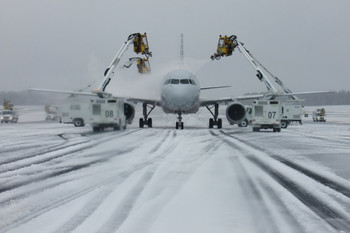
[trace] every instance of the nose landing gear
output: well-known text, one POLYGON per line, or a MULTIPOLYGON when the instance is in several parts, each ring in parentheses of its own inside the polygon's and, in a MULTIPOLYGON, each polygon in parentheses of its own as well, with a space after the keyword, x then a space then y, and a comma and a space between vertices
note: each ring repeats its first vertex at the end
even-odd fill
POLYGON ((178 113, 178 122, 176 122, 176 129, 180 129, 178 128, 183 129, 184 127, 184 123, 182 121, 182 113, 180 113, 182 112, 178 113))

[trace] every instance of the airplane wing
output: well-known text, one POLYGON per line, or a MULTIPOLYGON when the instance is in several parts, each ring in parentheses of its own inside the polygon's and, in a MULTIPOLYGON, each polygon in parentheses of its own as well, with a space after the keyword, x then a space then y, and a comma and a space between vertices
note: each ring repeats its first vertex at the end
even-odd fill
POLYGON ((136 103, 134 104, 139 103, 144 103, 156 106, 161 106, 161 101, 157 99, 150 99, 132 98, 124 97, 126 101, 136 103))
POLYGON ((205 99, 201 99, 200 102, 200 106, 206 106, 215 104, 224 103, 226 104, 235 100, 231 97, 226 97, 228 98, 215 99, 209 100, 205 99))
POLYGON ((31 91, 38 92, 47 92, 52 93, 65 94, 80 95, 95 96, 97 95, 91 92, 86 92, 70 91, 57 90, 45 89, 34 89, 33 88, 29 89, 30 93, 31 91))
POLYGON ((212 86, 210 87, 201 87, 200 90, 217 89, 222 88, 227 88, 232 86, 212 86))
POLYGON ((310 91, 306 92, 294 92, 288 93, 282 92, 266 93, 251 95, 249 95, 239 96, 232 99, 237 100, 244 100, 259 99, 268 97, 269 98, 273 98, 281 96, 293 96, 304 95, 313 94, 330 93, 334 93, 334 91, 310 91))
MULTIPOLYGON (((55 93, 59 94, 78 95, 88 96, 95 97, 101 97, 108 98, 112 97, 112 94, 111 93, 103 92, 89 92, 69 91, 60 90, 44 89, 37 89, 31 88, 33 89, 29 89, 29 91, 40 92, 55 93)), ((143 103, 159 106, 161 105, 160 100, 156 99, 150 99, 132 98, 119 96, 119 98, 122 98, 126 100, 127 101, 137 103, 143 103)))
POLYGON ((87 96, 96 97, 103 97, 108 98, 112 96, 112 94, 105 92, 88 92, 70 91, 59 90, 45 89, 36 89, 32 88, 28 90, 31 92, 31 91, 36 92, 40 92, 55 93, 60 94, 77 95, 87 96))
POLYGON ((334 91, 308 91, 306 92, 292 92, 288 93, 282 92, 269 93, 263 94, 262 93, 263 97, 268 97, 273 98, 281 96, 293 96, 291 97, 295 96, 304 95, 315 94, 330 93, 334 93, 334 91))

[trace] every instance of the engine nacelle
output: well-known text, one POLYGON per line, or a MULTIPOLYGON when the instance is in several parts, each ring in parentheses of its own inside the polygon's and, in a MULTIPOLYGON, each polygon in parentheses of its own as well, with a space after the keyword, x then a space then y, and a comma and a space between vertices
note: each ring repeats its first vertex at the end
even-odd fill
POLYGON ((133 105, 127 102, 124 102, 124 113, 126 117, 126 120, 128 124, 131 124, 135 116, 135 109, 133 105))
POLYGON ((226 117, 230 124, 238 124, 242 122, 246 117, 246 110, 245 106, 240 103, 238 103, 236 102, 229 105, 226 109, 226 117))

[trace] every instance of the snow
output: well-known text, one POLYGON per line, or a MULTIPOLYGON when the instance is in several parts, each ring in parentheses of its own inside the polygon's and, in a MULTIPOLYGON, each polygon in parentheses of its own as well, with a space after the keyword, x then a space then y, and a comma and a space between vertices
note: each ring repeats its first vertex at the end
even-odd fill
MULTIPOLYGON (((19 122, 15 124, 0 124, 0 232, 16 233, 21 232, 116 232, 120 233, 141 232, 151 233, 176 232, 231 232, 348 232, 350 228, 350 172, 348 168, 350 157, 350 106, 325 106, 327 123, 314 123, 310 117, 303 119, 304 125, 293 125, 279 133, 268 131, 253 133, 250 127, 240 128, 228 124, 224 115, 224 105, 220 110, 224 129, 207 129, 210 115, 206 109, 201 109, 198 114, 184 116, 185 130, 174 130, 176 115, 165 114, 157 107, 152 114, 154 128, 139 129, 137 123, 141 113, 139 105, 134 122, 124 131, 108 130, 94 134, 89 126, 78 128, 56 122, 45 122, 44 106, 18 106, 19 122)), ((305 107, 306 111, 311 111, 317 107, 305 107)))

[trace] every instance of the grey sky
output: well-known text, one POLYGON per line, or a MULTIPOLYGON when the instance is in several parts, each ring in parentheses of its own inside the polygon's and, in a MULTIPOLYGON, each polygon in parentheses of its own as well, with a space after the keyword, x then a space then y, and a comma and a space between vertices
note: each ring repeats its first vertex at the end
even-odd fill
MULTIPOLYGON (((350 10, 350 0, 296 0, 290 1, 272 0, 260 1, 256 0, 238 1, 230 0, 220 1, 178 0, 174 1, 158 0, 107 0, 103 1, 79 0, 0 0, 0 90, 22 90, 35 87, 40 88, 73 90, 85 87, 95 80, 101 80, 103 73, 128 35, 135 32, 147 32, 151 50, 153 54, 151 60, 152 74, 144 76, 138 75, 135 67, 120 71, 112 81, 108 91, 131 95, 140 94, 142 89, 147 93, 156 93, 161 75, 179 56, 180 33, 184 32, 185 44, 185 57, 191 58, 191 62, 197 65, 197 74, 202 86, 230 84, 234 87, 227 90, 211 91, 211 95, 238 95, 248 92, 265 91, 264 87, 255 76, 255 72, 243 55, 237 51, 230 58, 224 58, 219 61, 210 61, 209 56, 215 52, 219 34, 235 34, 258 59, 294 91, 350 89, 349 66, 350 10)), ((135 56, 130 49, 124 58, 135 56)))

